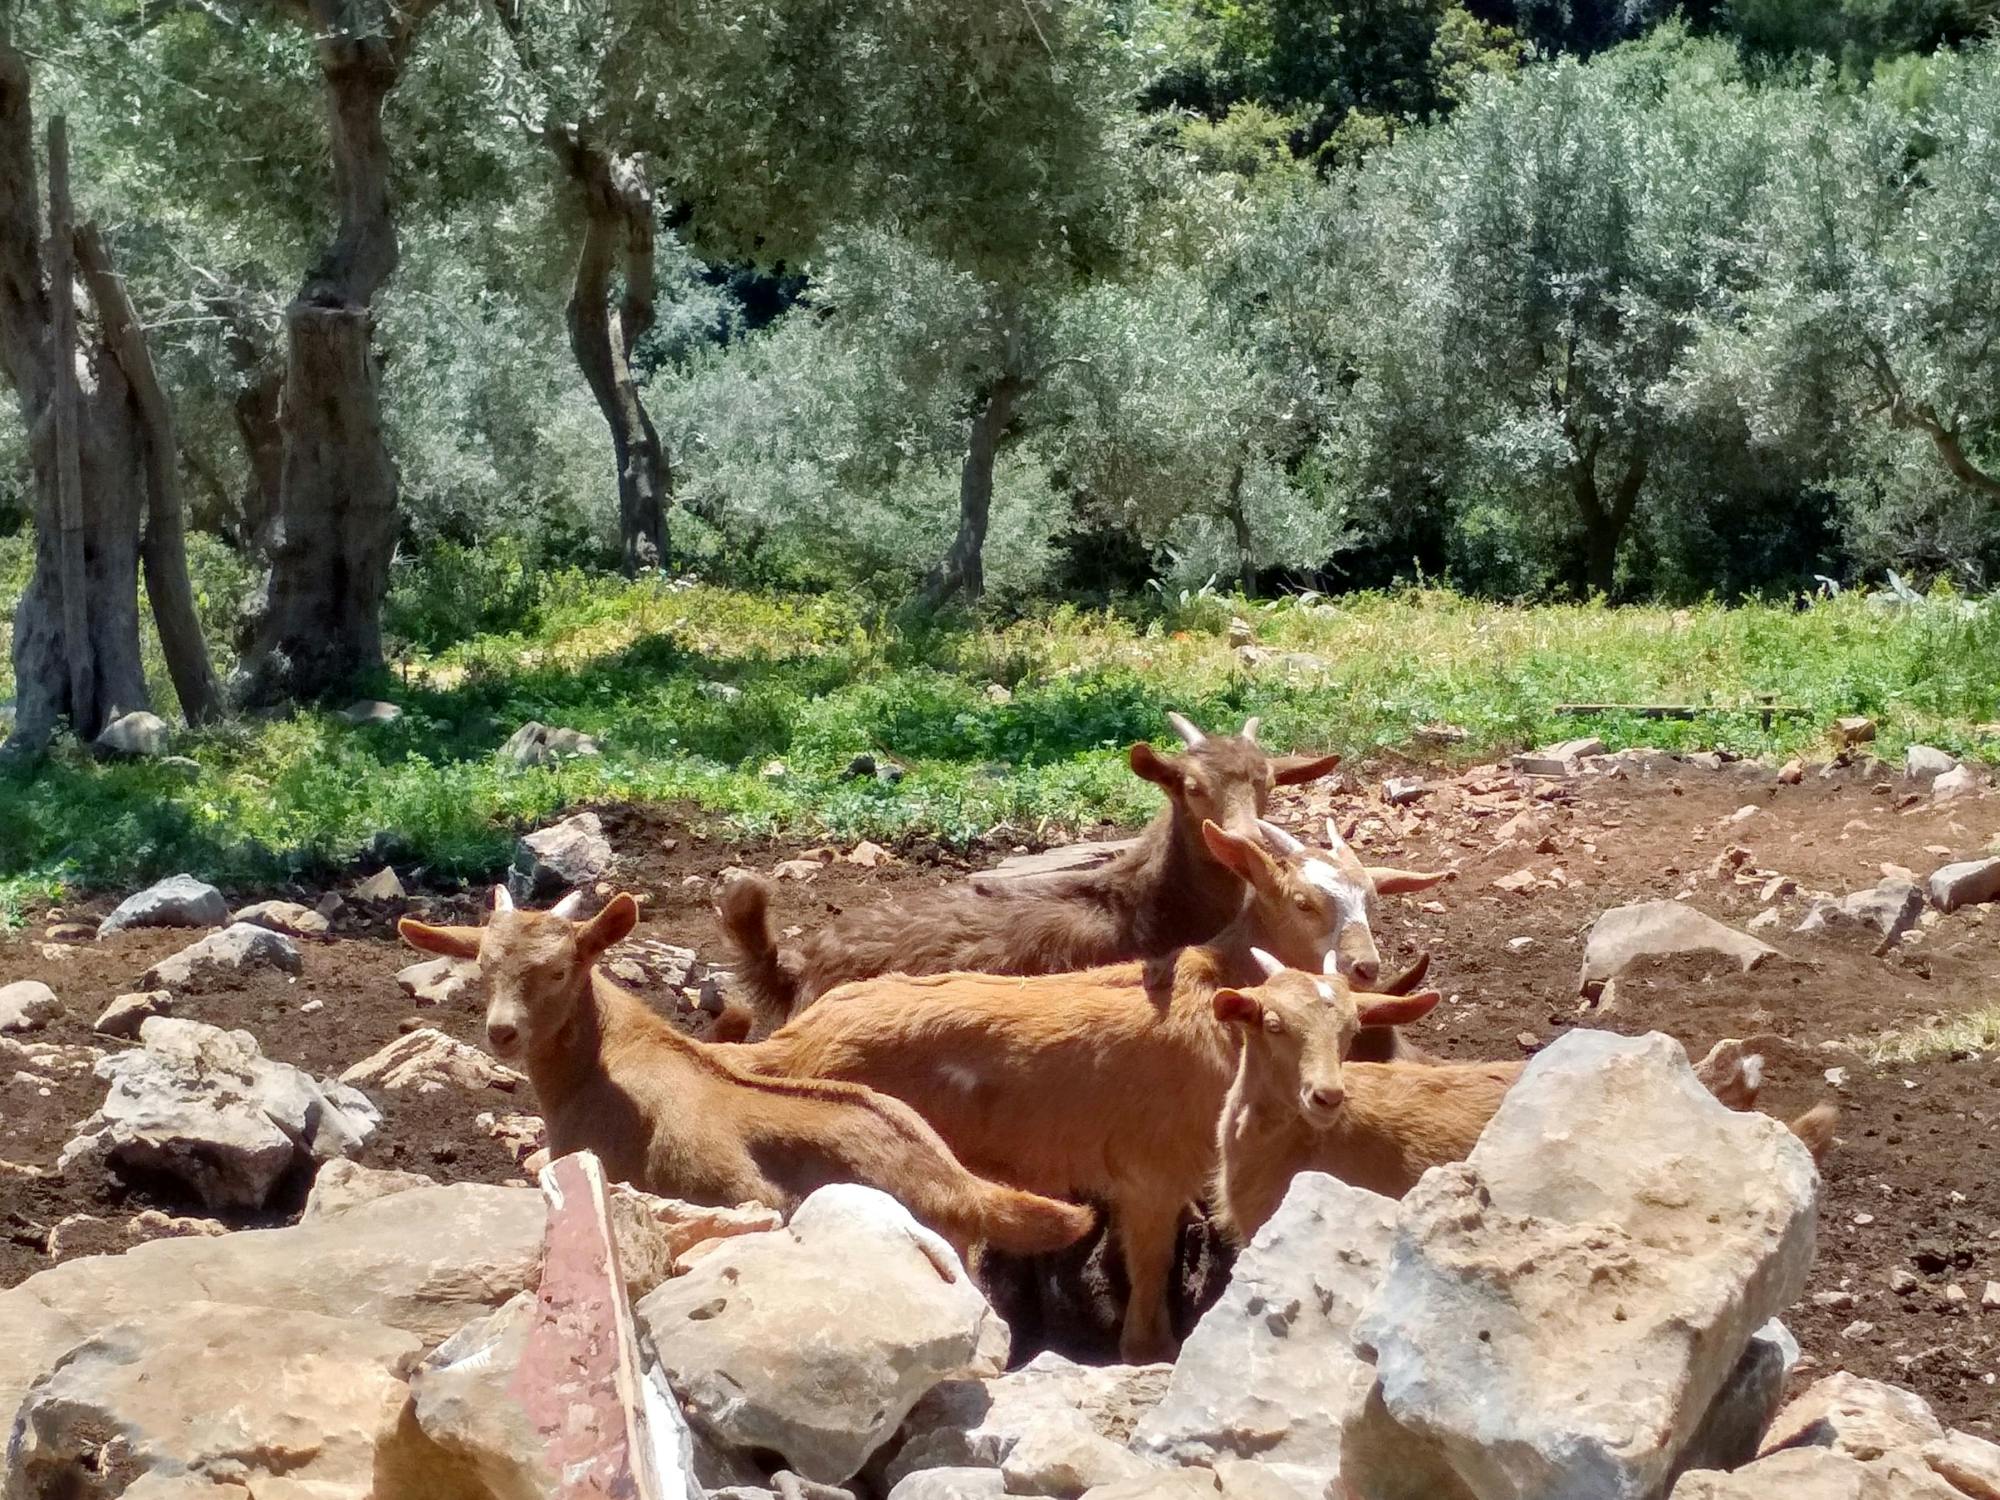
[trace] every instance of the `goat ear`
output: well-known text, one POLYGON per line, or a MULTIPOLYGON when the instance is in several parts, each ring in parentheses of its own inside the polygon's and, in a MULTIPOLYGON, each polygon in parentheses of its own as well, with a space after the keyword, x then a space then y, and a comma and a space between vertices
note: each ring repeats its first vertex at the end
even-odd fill
POLYGON ((1271 858, 1259 844, 1223 829, 1211 820, 1203 820, 1202 837, 1212 857, 1219 863, 1253 885, 1261 886, 1269 884, 1274 877, 1275 865, 1271 858))
POLYGON ((1402 996, 1356 995, 1355 999, 1358 1018, 1362 1026, 1392 1026, 1412 1023, 1427 1015, 1441 1000, 1441 993, 1431 988, 1402 996))
POLYGON ((1164 755, 1145 742, 1136 742, 1128 750, 1128 762, 1133 772, 1140 777, 1161 787, 1171 793, 1180 790, 1184 772, 1179 756, 1164 755))
POLYGON ((475 927, 457 927, 435 926, 405 916, 398 923, 398 932, 405 943, 413 949, 456 958, 476 958, 479 953, 483 929, 475 927))
POLYGON ((1418 872, 1388 867, 1367 867, 1366 872, 1377 894, 1405 894, 1426 890, 1456 877, 1457 871, 1452 869, 1436 872, 1418 872))
POLYGON ((1332 772, 1341 762, 1341 756, 1337 753, 1317 756, 1291 755, 1276 758, 1273 762, 1274 781, 1281 785, 1300 785, 1314 781, 1332 772))
POLYGON ((598 914, 578 928, 576 939, 578 949, 588 961, 629 935, 637 924, 639 912, 637 902, 630 894, 621 892, 614 896, 598 914))
POLYGON ((1263 1016, 1263 1005, 1253 997, 1239 990, 1224 988, 1215 992, 1210 1002, 1216 1020, 1224 1024, 1239 1024, 1250 1028, 1261 1024, 1263 1016))

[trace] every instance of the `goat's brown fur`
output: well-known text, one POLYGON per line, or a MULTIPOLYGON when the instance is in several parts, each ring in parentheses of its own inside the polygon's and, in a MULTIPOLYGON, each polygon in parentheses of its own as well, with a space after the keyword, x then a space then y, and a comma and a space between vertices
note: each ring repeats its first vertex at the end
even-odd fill
MULTIPOLYGON (((1238 1244, 1246 1241, 1277 1210, 1295 1174, 1319 1170, 1362 1189, 1401 1198, 1429 1168, 1465 1159, 1526 1065, 1522 1062, 1359 1063, 1344 1057, 1339 1011, 1288 992, 1261 994, 1255 1012, 1240 1007, 1232 1016, 1243 1027, 1238 1065, 1219 1122, 1213 1199, 1221 1229, 1238 1244)), ((1757 1071, 1718 1048, 1696 1073, 1731 1108, 1749 1108, 1755 1101, 1757 1071)), ((1790 1125, 1818 1162, 1832 1143, 1837 1110, 1822 1103, 1790 1125)))
MULTIPOLYGON (((1096 1197, 1110 1203, 1131 1285, 1121 1349, 1134 1362, 1163 1357, 1172 1351, 1164 1295, 1180 1210, 1202 1195, 1214 1163, 1216 1122, 1235 1066, 1235 1041, 1213 1010, 1247 963, 1258 980, 1265 974, 1244 940, 1259 910, 1275 925, 1291 922, 1289 949, 1323 951, 1325 934, 1309 939, 1298 928, 1320 893, 1289 866, 1209 825, 1210 841, 1260 872, 1251 906, 1214 945, 1185 950, 1172 960, 1055 976, 893 975, 842 988, 762 1042, 731 1050, 750 1068, 790 1077, 842 1078, 894 1095, 915 1106, 970 1168, 1039 1193, 1096 1197)), ((1412 1020, 1437 1002, 1435 991, 1398 998, 1355 994, 1341 981, 1292 972, 1278 979, 1346 1000, 1354 1025, 1412 1020)))
POLYGON ((851 1083, 764 1077, 741 1070, 721 1050, 683 1036, 644 1003, 591 967, 604 949, 630 932, 638 911, 631 897, 620 894, 593 920, 578 924, 549 913, 505 912, 481 928, 437 928, 406 918, 399 926, 406 943, 421 950, 477 958, 490 992, 488 1036, 497 1054, 521 1058, 544 1111, 551 1153, 593 1150, 611 1177, 650 1192, 716 1206, 755 1200, 787 1212, 815 1188, 834 1182, 861 1182, 889 1193, 965 1252, 980 1241, 1022 1254, 1068 1246, 1095 1222, 1091 1210, 981 1179, 969 1172, 909 1106, 851 1083))
POLYGON ((759 876, 738 876, 722 891, 717 910, 735 953, 734 973, 761 1026, 777 1026, 841 984, 887 973, 927 974, 951 971, 1032 975, 1067 973, 1120 961, 1161 956, 1181 946, 1209 939, 1229 922, 1244 902, 1243 883, 1210 856, 1199 834, 1205 820, 1249 838, 1274 786, 1306 783, 1334 769, 1338 755, 1270 758, 1250 737, 1198 735, 1197 742, 1173 756, 1136 743, 1128 754, 1133 771, 1166 791, 1170 805, 1146 827, 1133 847, 1099 869, 987 889, 970 883, 850 911, 812 932, 794 951, 781 951, 769 914, 770 885, 759 876))

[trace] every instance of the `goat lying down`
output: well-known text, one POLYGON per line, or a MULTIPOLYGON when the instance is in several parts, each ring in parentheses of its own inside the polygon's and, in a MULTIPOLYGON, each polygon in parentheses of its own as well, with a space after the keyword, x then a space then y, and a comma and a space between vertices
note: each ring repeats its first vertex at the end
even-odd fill
POLYGON ((1202 1197, 1214 1166, 1216 1125, 1236 1064, 1236 1037, 1214 1009, 1218 990, 1263 975, 1251 935, 1276 944, 1285 960, 1331 974, 1291 973, 1269 983, 1298 985, 1340 1015, 1343 1046, 1365 1025, 1392 1025, 1417 1019, 1438 1002, 1435 990, 1400 997, 1355 992, 1337 974, 1333 940, 1345 915, 1338 897, 1304 873, 1309 855, 1273 856, 1261 837, 1243 838, 1209 824, 1202 829, 1211 851, 1246 878, 1253 894, 1243 912, 1214 942, 1149 965, 1132 964, 1058 976, 891 975, 838 989, 762 1042, 723 1049, 758 1071, 791 1078, 841 1078, 894 1095, 916 1108, 971 1169, 1050 1196, 1089 1196, 1108 1202, 1131 1285, 1120 1350, 1133 1363, 1172 1355, 1165 1291, 1181 1209, 1202 1197))
POLYGON ((1038 1253, 1070 1245, 1093 1227, 1093 1211, 975 1177, 909 1106, 850 1083, 757 1076, 741 1069, 720 1048, 691 1040, 593 967, 603 951, 632 932, 639 912, 631 895, 618 894, 590 921, 572 922, 576 895, 546 913, 517 911, 501 886, 487 927, 436 927, 405 917, 398 926, 405 943, 422 951, 478 960, 490 994, 485 1027, 495 1055, 523 1063, 545 1115, 551 1153, 593 1150, 611 1177, 653 1193, 716 1206, 755 1200, 787 1212, 814 1189, 831 1182, 858 1182, 888 1192, 966 1255, 979 1242, 1018 1253, 1038 1253))
POLYGON ((817 928, 793 951, 780 950, 769 914, 771 886, 759 876, 740 876, 724 889, 717 909, 734 950, 734 972, 762 1030, 781 1024, 837 985, 886 973, 926 974, 951 971, 1033 975, 1071 972, 1114 962, 1160 956, 1186 944, 1206 941, 1227 924, 1244 903, 1243 882, 1211 857, 1199 833, 1205 821, 1250 838, 1275 786, 1308 783, 1336 768, 1339 755, 1271 757, 1256 743, 1258 719, 1247 720, 1240 735, 1208 736, 1180 715, 1168 715, 1186 753, 1168 756, 1141 742, 1128 751, 1132 771, 1164 790, 1170 802, 1127 852, 1098 869, 988 890, 971 882, 851 911, 817 928))
MULTIPOLYGON (((1377 1063, 1353 1062, 1343 1009, 1304 993, 1276 968, 1261 987, 1217 991, 1212 1000, 1217 1016, 1240 1033, 1240 1056, 1218 1127, 1217 1166, 1212 1195, 1224 1232, 1241 1244, 1276 1212, 1297 1172, 1318 1170, 1370 1191, 1400 1198, 1430 1167, 1465 1159, 1525 1066, 1524 1062, 1377 1063)), ((1695 1070, 1709 1090, 1733 1109, 1754 1105, 1762 1060, 1723 1043, 1695 1070)), ((1822 1103, 1790 1125, 1818 1161, 1831 1145, 1838 1111, 1822 1103)))

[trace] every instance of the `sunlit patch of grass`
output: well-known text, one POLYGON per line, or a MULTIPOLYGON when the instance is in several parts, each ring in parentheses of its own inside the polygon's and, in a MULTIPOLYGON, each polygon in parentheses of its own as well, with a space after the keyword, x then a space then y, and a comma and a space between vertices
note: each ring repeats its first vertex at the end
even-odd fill
POLYGON ((1963 1058, 2000 1048, 2000 1006, 1945 1020, 1936 1020, 1914 1027, 1874 1035, 1846 1038, 1842 1044, 1876 1064, 1905 1065, 1963 1058))
POLYGON ((996 831, 1053 838, 1103 819, 1129 823, 1151 814, 1159 795, 1124 769, 1124 748, 1136 738, 1168 739, 1167 709, 1224 729, 1260 713, 1270 746, 1337 749, 1352 757, 1417 748, 1419 727, 1446 722, 1465 732, 1449 753, 1462 762, 1591 732, 1618 747, 1723 748, 1754 756, 1816 752, 1833 717, 1864 712, 1879 720, 1878 753, 1894 759, 1911 740, 1977 755, 2000 681, 2000 612, 1881 608, 1852 595, 1803 607, 1498 606, 1432 590, 1257 602, 1219 597, 1093 611, 1065 605, 1003 624, 957 618, 919 623, 855 595, 785 595, 526 568, 516 560, 445 554, 401 573, 389 617, 404 643, 393 672, 368 690, 404 708, 398 723, 353 729, 325 712, 227 723, 177 739, 199 774, 100 763, 67 746, 30 774, 0 779, 0 892, 64 879, 90 888, 184 870, 240 884, 345 869, 366 853, 447 876, 485 876, 506 860, 514 830, 588 801, 686 799, 739 829, 815 839, 925 835, 960 845, 996 831), (494 752, 528 718, 599 736, 603 756, 525 770, 500 764, 494 752), (1696 704, 1689 721, 1557 714, 1570 702, 1696 704), (843 774, 861 751, 906 768, 898 786, 843 774), (1760 693, 1805 711, 1764 724, 1754 707, 1760 693), (1232 619, 1250 629, 1249 658, 1231 642, 1232 619))

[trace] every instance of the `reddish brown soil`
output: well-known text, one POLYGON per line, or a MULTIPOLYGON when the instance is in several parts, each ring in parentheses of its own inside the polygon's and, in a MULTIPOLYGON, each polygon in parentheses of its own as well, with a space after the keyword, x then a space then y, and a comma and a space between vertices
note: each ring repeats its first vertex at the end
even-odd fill
MULTIPOLYGON (((1575 1024, 1672 1032, 1696 1054, 1721 1037, 1768 1037, 1765 1106, 1786 1117, 1830 1096, 1843 1110, 1839 1144, 1827 1165, 1818 1260, 1808 1296, 1786 1316, 1807 1351, 1806 1377, 1841 1367, 1915 1387, 1952 1423, 2000 1438, 2000 1310, 1981 1310, 1981 1290, 2000 1274, 2000 1053, 1876 1067, 1841 1042, 1990 1006, 2000 962, 2000 921, 1977 909, 1941 918, 1916 942, 1880 956, 1866 940, 1791 933, 1813 890, 1842 892, 1875 882, 1885 861, 1917 871, 1983 852, 2000 827, 2000 802, 1986 796, 1898 809, 1907 788, 1862 768, 1781 788, 1767 768, 1699 766, 1662 759, 1619 776, 1543 784, 1474 776, 1445 780, 1413 807, 1393 811, 1353 786, 1287 794, 1277 817, 1304 835, 1328 809, 1364 819, 1356 844, 1371 861, 1419 866, 1459 862, 1462 877, 1425 897, 1388 898, 1376 924, 1390 963, 1429 948, 1447 1001, 1417 1035, 1448 1057, 1517 1056, 1575 1024), (1710 866, 1733 844, 1748 851, 1743 867, 1790 875, 1803 890, 1775 901, 1785 920, 1762 935, 1789 957, 1741 977, 1679 962, 1621 981, 1612 1013, 1580 1012, 1575 987, 1585 931, 1605 907, 1672 895, 1739 926, 1760 910, 1760 881, 1717 878, 1710 866), (1559 866, 1568 886, 1508 895, 1491 882, 1523 867, 1547 878, 1559 866), (1497 829, 1524 807, 1544 821, 1496 853, 1497 829), (1901 1268, 1916 1275, 1915 1290, 1892 1292, 1889 1276, 1901 1268), (1760 810, 1739 824, 1724 820, 1752 803, 1760 810)), ((334 1074, 415 1023, 478 1041, 478 1002, 419 1009, 391 978, 412 957, 393 940, 393 911, 348 906, 332 942, 305 946, 302 977, 266 974, 180 996, 176 1014, 251 1031, 270 1056, 334 1074)), ((709 905, 712 877, 734 863, 766 869, 800 847, 707 836, 670 809, 602 809, 628 887, 648 897, 640 933, 726 961, 709 905)), ((193 934, 151 931, 45 952, 43 927, 58 920, 95 919, 115 902, 108 892, 0 941, 0 982, 37 976, 63 996, 69 1015, 33 1040, 120 1046, 89 1033, 96 1011, 193 934)), ((388 1119, 364 1159, 445 1177, 503 1181, 519 1175, 511 1154, 472 1122, 476 1113, 532 1110, 532 1098, 380 1094, 388 1119)), ((197 1212, 160 1183, 124 1184, 93 1170, 26 1182, 0 1168, 0 1286, 44 1268, 50 1227, 76 1212, 119 1220, 141 1208, 197 1212)), ((809 884, 780 886, 780 923, 811 923, 846 905, 957 877, 969 862, 914 844, 881 870, 831 863, 809 884)), ((104 1087, 86 1074, 41 1091, 0 1078, 0 1160, 48 1167, 104 1087)), ((407 905, 434 920, 473 920, 481 893, 427 893, 407 905)), ((116 1226, 65 1236, 83 1251, 116 1248, 116 1226)), ((313 899, 319 892, 231 892, 313 899)), ((283 1220, 297 1196, 261 1220, 283 1220)))

